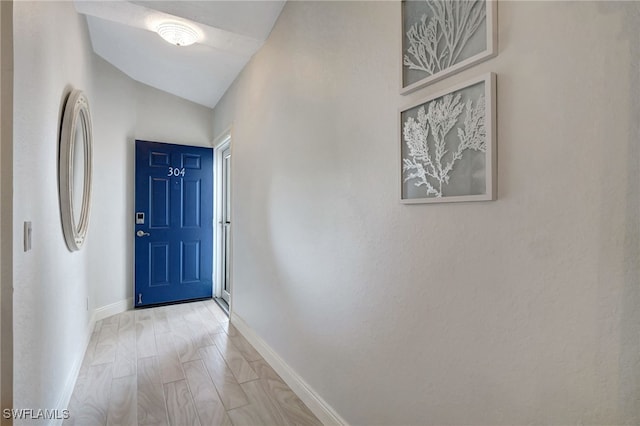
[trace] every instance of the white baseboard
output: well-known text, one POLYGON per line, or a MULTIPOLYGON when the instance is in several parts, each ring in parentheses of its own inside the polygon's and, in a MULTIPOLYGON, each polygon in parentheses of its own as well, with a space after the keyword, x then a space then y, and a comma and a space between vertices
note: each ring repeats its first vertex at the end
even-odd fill
MULTIPOLYGON (((95 322, 90 320, 84 335, 84 341, 82 345, 82 352, 76 355, 76 358, 64 386, 62 394, 56 405, 57 413, 62 415, 63 411, 68 409, 69 405, 81 367, 94 327, 95 322)), ((61 426, 63 423, 63 419, 54 419, 56 420, 51 420, 50 425, 57 426, 61 426)))
MULTIPOLYGON (((133 306, 133 299, 129 298, 115 303, 98 308, 93 311, 85 331, 84 340, 82 347, 82 352, 78 354, 65 383, 62 394, 56 405, 60 417, 63 411, 67 409, 69 405, 88 345, 95 326, 95 323, 100 320, 116 314, 124 312, 133 306)), ((51 426, 61 426, 63 422, 62 418, 50 421, 51 426)))
POLYGON ((284 381, 296 394, 316 416, 325 425, 349 426, 347 422, 325 401, 265 342, 261 339, 241 317, 234 313, 231 313, 231 322, 245 338, 262 356, 281 377, 284 381))
POLYGON ((133 298, 129 298, 104 306, 97 308, 93 311, 91 319, 91 323, 95 324, 95 322, 114 315, 124 312, 133 307, 133 298))

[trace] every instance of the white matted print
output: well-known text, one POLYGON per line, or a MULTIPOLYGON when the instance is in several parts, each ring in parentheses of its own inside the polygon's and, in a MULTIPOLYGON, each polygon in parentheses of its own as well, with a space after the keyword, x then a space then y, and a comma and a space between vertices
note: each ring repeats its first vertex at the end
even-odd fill
POLYGON ((402 24, 401 93, 406 94, 458 72, 494 56, 497 54, 497 0, 403 0, 401 4, 402 10, 402 24))
POLYGON ((496 193, 496 177, 495 98, 496 74, 490 73, 454 87, 400 110, 400 198, 403 203, 429 203, 494 200, 496 193))

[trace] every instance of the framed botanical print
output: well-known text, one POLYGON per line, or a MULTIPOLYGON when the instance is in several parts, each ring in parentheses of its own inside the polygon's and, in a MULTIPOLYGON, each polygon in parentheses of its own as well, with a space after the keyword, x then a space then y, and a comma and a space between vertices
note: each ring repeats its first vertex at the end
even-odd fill
POLYGON ((407 94, 497 55, 497 0, 403 0, 401 4, 402 10, 402 21, 401 94, 407 94))
POLYGON ((496 107, 495 103, 496 75, 489 73, 426 98, 399 111, 400 127, 400 198, 402 203, 431 203, 494 200, 496 196, 496 107))

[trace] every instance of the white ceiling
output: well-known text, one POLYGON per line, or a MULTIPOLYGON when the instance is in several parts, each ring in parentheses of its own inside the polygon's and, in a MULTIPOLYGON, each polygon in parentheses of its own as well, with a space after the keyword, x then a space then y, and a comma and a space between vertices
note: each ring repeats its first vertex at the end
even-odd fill
POLYGON ((286 0, 268 1, 125 1, 77 1, 73 2, 79 13, 86 15, 93 49, 96 53, 135 80, 202 105, 213 108, 252 56, 262 45, 268 36, 283 7, 286 0), (162 20, 182 21, 198 28, 203 37, 199 42, 191 46, 179 47, 168 44, 153 31, 162 20))

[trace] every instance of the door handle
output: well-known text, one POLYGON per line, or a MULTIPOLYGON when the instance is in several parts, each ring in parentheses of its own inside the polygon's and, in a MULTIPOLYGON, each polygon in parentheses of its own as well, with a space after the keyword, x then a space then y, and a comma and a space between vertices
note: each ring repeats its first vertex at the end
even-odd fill
POLYGON ((138 230, 136 233, 136 235, 139 237, 148 236, 151 234, 146 232, 145 232, 141 230, 138 230))

